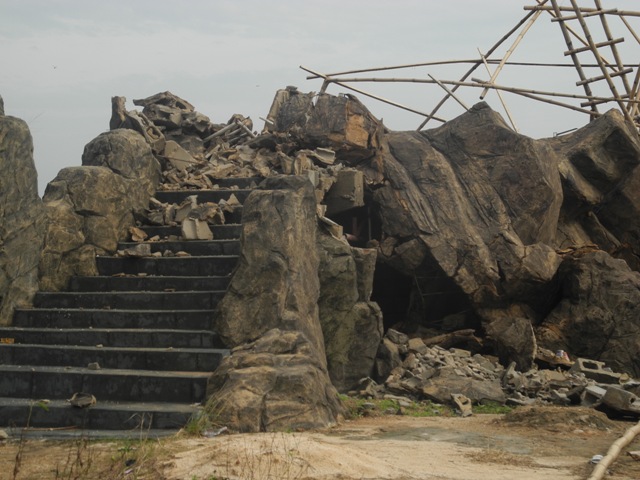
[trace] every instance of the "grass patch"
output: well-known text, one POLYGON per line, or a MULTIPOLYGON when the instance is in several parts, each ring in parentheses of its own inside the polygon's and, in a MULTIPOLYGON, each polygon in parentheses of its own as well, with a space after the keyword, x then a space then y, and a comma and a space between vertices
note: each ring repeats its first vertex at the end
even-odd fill
POLYGON ((403 415, 415 417, 452 416, 454 410, 447 406, 434 403, 429 401, 413 402, 409 405, 401 406, 395 399, 366 399, 344 395, 339 395, 341 400, 346 409, 346 418, 351 419, 369 416, 374 417, 388 415, 403 415))
POLYGON ((476 414, 505 414, 509 413, 513 411, 513 407, 508 406, 504 405, 494 402, 488 402, 485 404, 479 404, 472 407, 473 413, 476 414))

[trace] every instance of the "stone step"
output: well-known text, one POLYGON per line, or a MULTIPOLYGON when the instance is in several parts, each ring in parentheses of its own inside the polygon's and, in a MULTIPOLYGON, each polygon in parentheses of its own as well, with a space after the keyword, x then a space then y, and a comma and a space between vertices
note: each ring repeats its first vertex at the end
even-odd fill
POLYGON ((147 310, 63 309, 35 309, 19 309, 15 310, 13 326, 35 328, 123 328, 134 329, 139 328, 162 329, 181 329, 208 330, 212 329, 215 310, 147 310))
POLYGON ((102 368, 116 368, 142 370, 186 371, 213 372, 228 353, 227 349, 163 348, 141 348, 57 345, 17 344, 0 344, 0 364, 15 365, 27 365, 68 366, 85 367, 91 363, 98 362, 102 368))
POLYGON ((44 406, 32 399, 24 398, 11 398, 1 397, 0 402, 0 426, 19 428, 25 427, 42 428, 58 428, 73 427, 86 430, 92 429, 125 430, 137 429, 142 432, 148 429, 179 429, 188 423, 190 419, 198 415, 201 410, 199 406, 181 403, 135 402, 121 402, 99 401, 94 406, 82 409, 71 406, 66 400, 52 400, 44 406))
MULTIPOLYGON (((227 223, 223 225, 208 225, 213 234, 213 239, 223 240, 224 239, 236 239, 240 238, 242 227, 241 223, 227 223)), ((158 235, 161 239, 172 237, 180 238, 181 234, 181 226, 142 226, 141 229, 151 238, 158 235)))
POLYGON ((132 258, 105 256, 96 257, 97 268, 101 275, 112 275, 121 273, 130 274, 145 273, 149 275, 188 276, 219 276, 231 274, 239 257, 235 254, 225 256, 202 256, 180 257, 152 257, 132 258))
POLYGON ((181 292, 157 292, 149 291, 141 292, 136 291, 132 292, 37 292, 33 301, 34 308, 76 308, 81 309, 86 308, 99 309, 97 308, 143 310, 147 309, 164 310, 186 310, 193 309, 198 310, 213 309, 224 295, 225 291, 181 292))
POLYGON ((156 329, 106 328, 47 328, 13 327, 0 327, 0 337, 16 344, 26 344, 91 346, 100 345, 111 347, 181 348, 224 348, 224 345, 217 334, 211 331, 201 330, 156 329))
POLYGON ((228 200, 233 194, 241 204, 244 202, 253 189, 232 189, 220 188, 222 189, 204 190, 172 190, 156 191, 155 198, 161 202, 172 204, 180 204, 189 197, 194 195, 197 196, 197 203, 202 204, 208 202, 218 203, 222 200, 228 200))
POLYGON ((86 368, 68 367, 0 365, 0 397, 44 399, 70 399, 75 392, 85 392, 94 395, 99 403, 107 399, 111 401, 126 401, 149 402, 161 400, 165 402, 179 402, 190 404, 204 402, 209 372, 183 372, 113 369, 90 370, 86 368))
POLYGON ((225 290, 230 282, 230 276, 139 276, 104 276, 74 277, 70 279, 68 290, 74 292, 94 292, 99 291, 103 292, 124 291, 204 291, 225 290))
POLYGON ((254 189, 265 179, 261 177, 228 177, 225 178, 213 180, 214 185, 216 185, 220 188, 235 189, 235 188, 246 189, 254 189))
MULTIPOLYGON (((140 242, 141 243, 149 244, 152 253, 169 251, 174 253, 183 251, 195 256, 228 255, 238 255, 240 252, 240 243, 238 239, 225 239, 215 240, 208 241, 196 240, 174 241, 140 242)), ((118 246, 119 250, 136 247, 140 243, 134 242, 121 242, 118 246)))

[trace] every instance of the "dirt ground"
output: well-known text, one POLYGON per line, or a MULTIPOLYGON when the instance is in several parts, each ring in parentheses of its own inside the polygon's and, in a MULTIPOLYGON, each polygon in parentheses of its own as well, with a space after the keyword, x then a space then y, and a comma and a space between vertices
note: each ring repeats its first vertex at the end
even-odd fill
MULTIPOLYGON (((518 409, 507 415, 476 415, 467 418, 387 416, 354 420, 324 431, 233 435, 223 434, 212 438, 180 436, 142 442, 121 441, 95 442, 84 439, 62 442, 48 440, 6 441, 0 447, 0 479, 101 479, 217 480, 222 479, 318 479, 364 480, 373 479, 514 480, 552 479, 557 480, 587 479, 593 468, 589 461, 596 454, 605 454, 611 444, 635 423, 610 421, 600 412, 582 408, 539 407, 534 409, 518 409)), ((640 463, 625 453, 640 449, 639 437, 622 454, 612 467, 607 478, 618 480, 640 480, 640 463)))

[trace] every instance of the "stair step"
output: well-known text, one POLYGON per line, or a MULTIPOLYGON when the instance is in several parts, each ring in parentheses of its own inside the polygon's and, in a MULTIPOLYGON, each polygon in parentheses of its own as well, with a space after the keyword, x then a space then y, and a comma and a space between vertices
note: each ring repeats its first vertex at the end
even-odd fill
POLYGON ((138 329, 82 328, 29 328, 11 326, 13 327, 0 327, 0 338, 12 339, 14 344, 25 344, 93 346, 100 344, 111 347, 183 348, 225 348, 218 335, 211 331, 201 330, 153 329, 138 329))
POLYGON ((142 432, 148 429, 179 429, 188 423, 189 419, 195 416, 201 411, 201 407, 182 403, 132 402, 120 402, 100 401, 94 406, 82 409, 71 406, 66 400, 52 400, 43 407, 36 401, 26 398, 0 398, 0 424, 9 427, 61 428, 68 427, 75 427, 81 429, 104 429, 115 430, 138 429, 142 432))
POLYGON ((198 403, 205 400, 206 388, 210 372, 184 372, 112 369, 90 370, 86 368, 70 367, 0 365, 0 397, 11 397, 41 399, 67 399, 77 392, 86 392, 95 396, 97 400, 152 402, 160 399, 164 402, 198 403))
POLYGON ((144 273, 151 275, 184 276, 192 275, 199 276, 218 276, 231 274, 239 258, 236 254, 226 256, 203 256, 181 257, 154 257, 132 258, 101 256, 96 257, 97 268, 101 275, 112 275, 121 273, 134 274, 144 273))
MULTIPOLYGON (((227 239, 215 240, 208 241, 191 240, 185 241, 168 241, 146 242, 141 242, 149 245, 152 253, 169 251, 174 253, 183 251, 195 256, 228 255, 238 255, 240 252, 240 243, 238 239, 227 239)), ((118 246, 119 250, 136 247, 140 243, 134 242, 121 242, 118 246)))
POLYGON ((233 189, 235 187, 242 189, 253 189, 257 187, 265 178, 259 177, 227 177, 224 178, 213 180, 214 185, 216 185, 221 188, 233 189))
POLYGON ((13 325, 17 327, 48 328, 156 328, 207 330, 212 328, 214 315, 214 310, 140 310, 70 309, 19 309, 15 311, 13 325))
POLYGON ((241 204, 244 202, 253 189, 233 189, 222 188, 211 190, 165 190, 156 192, 155 198, 161 202, 172 204, 173 203, 179 204, 189 197, 195 195, 199 204, 210 202, 218 203, 222 200, 228 200, 233 194, 241 204))
POLYGON ((90 363, 98 362, 102 368, 117 368, 142 370, 187 371, 213 372, 228 353, 227 349, 147 348, 113 347, 24 344, 0 344, 0 364, 17 365, 28 365, 67 366, 85 367, 90 363))
POLYGON ((225 291, 183 292, 155 292, 151 291, 143 292, 132 291, 134 292, 40 292, 36 293, 33 303, 35 308, 91 308, 134 309, 143 310, 152 308, 156 310, 164 310, 213 309, 224 295, 225 291))
POLYGON ((203 291, 225 290, 230 282, 230 276, 139 276, 95 276, 71 277, 69 284, 69 290, 75 292, 102 292, 125 291, 188 291, 192 290, 203 291))
MULTIPOLYGON (((227 223, 223 225, 208 225, 212 232, 214 240, 231 239, 236 239, 240 238, 242 227, 240 223, 227 223)), ((158 235, 161 239, 171 237, 169 236, 180 237, 181 235, 181 226, 141 226, 140 228, 151 238, 158 235)))

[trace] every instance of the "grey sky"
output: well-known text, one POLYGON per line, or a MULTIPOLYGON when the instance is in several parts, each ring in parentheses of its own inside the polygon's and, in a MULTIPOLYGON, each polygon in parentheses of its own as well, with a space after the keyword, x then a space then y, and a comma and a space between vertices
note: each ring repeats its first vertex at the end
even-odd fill
MULTIPOLYGON (((297 67, 301 64, 324 72, 456 58, 478 58, 477 48, 486 51, 525 15, 523 6, 533 4, 534 0, 351 0, 347 1, 239 0, 194 0, 181 2, 161 0, 114 0, 107 2, 88 0, 0 0, 0 94, 4 97, 6 114, 22 118, 29 123, 33 137, 41 192, 62 167, 80 165, 83 146, 108 127, 111 96, 120 95, 130 100, 168 90, 186 99, 215 122, 226 122, 233 112, 251 116, 256 129, 263 128, 258 116, 265 116, 276 89, 294 84, 304 91, 318 91, 321 82, 305 80, 307 74, 297 67)), ((505 96, 522 132, 536 138, 584 124, 587 118, 505 96)), ((566 49, 557 27, 544 15, 526 36, 512 59, 567 61, 561 54, 566 49)), ((515 69, 500 75, 498 83, 564 91, 575 90, 575 70, 553 74, 540 70, 533 73, 515 69)), ((436 87, 408 85, 363 85, 362 88, 429 112, 444 93, 436 87)), ((414 129, 422 118, 362 97, 363 102, 392 129, 414 129)), ((416 77, 430 73, 439 78, 458 79, 468 66, 449 68, 414 69, 397 72, 393 76, 416 77)), ((637 0, 602 0, 606 7, 637 9, 637 0)), ((449 118, 462 113, 461 107, 451 101, 443 112, 449 118)), ((501 112, 497 96, 493 92, 486 98, 492 107, 501 112)), ((463 94, 470 105, 476 102, 479 90, 463 94)), ((638 53, 632 38, 624 43, 635 46, 628 61, 637 62, 638 53)), ((475 76, 489 78, 483 68, 475 76)), ((581 4, 593 7, 593 1, 581 0, 581 4)), ((330 94, 342 91, 331 86, 330 94)), ((629 38, 627 30, 619 34, 629 38)))

